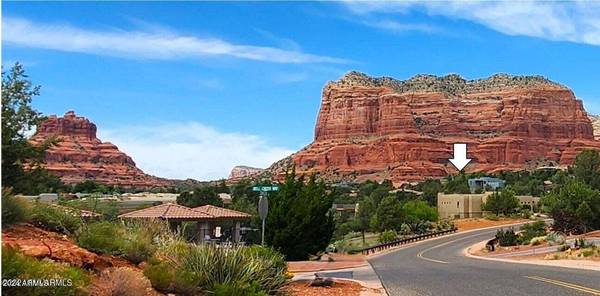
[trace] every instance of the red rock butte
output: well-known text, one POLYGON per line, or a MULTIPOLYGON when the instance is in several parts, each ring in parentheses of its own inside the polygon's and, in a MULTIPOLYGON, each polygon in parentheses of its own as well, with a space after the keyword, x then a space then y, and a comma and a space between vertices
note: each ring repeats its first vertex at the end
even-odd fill
POLYGON ((498 74, 485 79, 467 80, 455 74, 439 77, 431 75, 419 75, 404 81, 387 77, 373 78, 358 72, 349 72, 339 80, 327 84, 323 89, 321 105, 316 124, 314 142, 290 157, 272 165, 269 171, 280 177, 283 169, 293 162, 300 173, 317 173, 329 180, 337 181, 392 180, 395 185, 440 177, 457 172, 447 159, 452 158, 453 143, 467 143, 468 157, 474 160, 464 169, 468 172, 496 172, 504 170, 533 169, 544 166, 566 166, 572 164, 578 152, 586 148, 600 149, 600 142, 595 140, 592 125, 582 104, 567 87, 538 76, 517 76, 498 74))
POLYGON ((161 187, 171 185, 172 181, 148 175, 138 168, 132 158, 119 150, 117 146, 109 142, 103 142, 96 137, 96 125, 86 118, 77 116, 74 111, 68 111, 62 118, 52 115, 40 124, 30 141, 37 144, 53 137, 57 140, 57 144, 52 146, 46 151, 45 166, 49 172, 60 177, 63 182, 67 184, 79 183, 85 180, 92 180, 104 184, 126 187, 146 188, 155 187, 161 187))

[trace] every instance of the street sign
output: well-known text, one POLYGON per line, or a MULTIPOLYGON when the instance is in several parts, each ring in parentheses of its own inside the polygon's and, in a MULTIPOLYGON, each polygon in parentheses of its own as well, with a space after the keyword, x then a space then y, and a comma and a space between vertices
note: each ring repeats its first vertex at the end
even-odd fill
POLYGON ((270 185, 268 186, 253 186, 252 190, 258 192, 266 192, 277 191, 279 190, 279 186, 277 185, 270 185))

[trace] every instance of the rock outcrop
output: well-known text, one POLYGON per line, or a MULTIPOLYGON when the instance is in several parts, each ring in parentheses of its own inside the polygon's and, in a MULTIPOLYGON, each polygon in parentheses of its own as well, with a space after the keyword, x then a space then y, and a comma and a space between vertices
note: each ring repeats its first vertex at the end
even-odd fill
POLYGON ((594 137, 596 140, 600 140, 600 116, 588 114, 588 118, 589 117, 592 124, 594 137))
POLYGON ((85 118, 77 116, 73 111, 69 111, 62 117, 50 116, 38 126, 35 135, 29 140, 35 144, 39 144, 53 137, 57 142, 47 150, 44 165, 49 172, 60 177, 63 182, 67 184, 79 183, 85 180, 93 180, 100 183, 125 187, 147 188, 154 187, 162 187, 172 185, 173 181, 148 175, 138 168, 132 158, 119 150, 117 146, 109 142, 103 142, 96 137, 96 125, 85 118))
POLYGON ((242 179, 252 177, 264 171, 264 169, 257 168, 246 166, 235 166, 231 171, 228 177, 228 181, 231 182, 236 182, 242 179))
MULTIPOLYGON (((431 177, 442 177, 458 171, 447 160, 452 157, 453 143, 467 143, 468 157, 474 160, 464 169, 468 172, 495 172, 503 170, 531 169, 542 166, 565 166, 571 164, 579 151, 586 148, 600 149, 600 142, 595 140, 592 125, 581 103, 568 88, 539 76, 515 76, 500 74, 478 80, 466 80, 455 74, 445 76, 419 75, 404 81, 386 77, 373 78, 359 72, 350 72, 337 81, 328 83, 323 89, 321 106, 316 125, 314 142, 291 156, 297 172, 304 173, 315 172, 332 181, 392 180, 395 185, 422 180, 431 177)), ((283 164, 275 163, 268 171, 281 177, 283 164)))

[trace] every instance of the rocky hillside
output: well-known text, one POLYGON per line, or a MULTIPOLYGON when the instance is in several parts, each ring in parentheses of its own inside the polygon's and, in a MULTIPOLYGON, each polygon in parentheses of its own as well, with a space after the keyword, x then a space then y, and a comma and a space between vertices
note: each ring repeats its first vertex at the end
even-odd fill
POLYGON ((96 125, 85 118, 77 116, 73 111, 69 111, 63 117, 51 116, 41 123, 31 140, 34 143, 40 143, 49 138, 55 137, 58 142, 46 152, 45 165, 49 172, 58 176, 67 184, 72 184, 87 180, 93 180, 100 183, 125 187, 134 187, 138 188, 159 187, 172 185, 173 181, 148 175, 138 168, 132 158, 119 150, 118 147, 109 142, 103 142, 96 137, 96 125))
MULTIPOLYGON (((397 80, 389 77, 375 78, 356 72, 350 72, 337 81, 328 83, 323 89, 321 106, 315 129, 314 142, 292 156, 297 171, 307 173, 316 172, 330 180, 377 180, 390 179, 397 185, 430 177, 441 177, 457 171, 447 160, 452 157, 453 143, 468 143, 468 157, 474 160, 465 168, 468 172, 530 169, 540 166, 564 166, 572 163, 577 153, 585 148, 600 148, 600 142, 594 140, 593 127, 581 103, 567 87, 538 76, 515 76, 500 74, 484 79, 468 80, 454 74, 445 76, 419 75, 407 80, 397 80)), ((269 172, 277 176, 282 176, 282 162, 273 165, 269 172)))
POLYGON ((231 171, 228 177, 228 181, 232 182, 236 182, 242 179, 254 176, 261 173, 264 169, 257 168, 246 166, 235 166, 231 171))

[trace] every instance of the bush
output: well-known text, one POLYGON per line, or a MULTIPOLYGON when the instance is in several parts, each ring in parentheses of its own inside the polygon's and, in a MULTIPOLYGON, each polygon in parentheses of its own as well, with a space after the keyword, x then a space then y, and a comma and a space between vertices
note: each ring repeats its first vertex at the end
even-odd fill
POLYGON ((88 275, 81 269, 62 264, 44 260, 39 260, 32 257, 28 257, 11 248, 2 248, 2 279, 59 279, 67 281, 71 281, 72 285, 68 285, 52 287, 37 286, 25 287, 15 287, 3 286, 2 293, 6 295, 55 295, 60 296, 67 295, 79 295, 84 294, 84 289, 89 281, 88 275))
POLYGON ((165 292, 169 291, 170 286, 173 279, 173 275, 172 271, 170 267, 167 263, 162 262, 158 260, 151 260, 146 266, 143 271, 144 275, 150 280, 151 284, 156 290, 165 292))
POLYGON ((233 283, 221 284, 217 284, 211 289, 214 296, 265 296, 269 295, 266 292, 262 291, 259 285, 255 283, 251 283, 250 285, 242 283, 234 282, 233 283))
POLYGON ((122 255, 125 244, 124 238, 126 233, 124 227, 118 224, 109 222, 99 222, 90 224, 80 230, 77 234, 77 241, 78 245, 93 252, 116 255, 122 255))
POLYGON ((385 231, 380 233, 378 239, 381 244, 392 242, 398 239, 397 233, 395 231, 391 230, 387 230, 385 231))
POLYGON ((500 247, 501 246, 514 246, 518 244, 518 237, 515 233, 513 229, 511 229, 504 231, 500 228, 497 232, 496 237, 498 239, 500 247))
POLYGON ((4 226, 8 226, 17 223, 27 221, 29 217, 29 203, 23 198, 17 197, 12 193, 12 189, 8 188, 2 188, 2 199, 1 203, 2 211, 2 222, 4 226))
POLYGON ((521 225, 520 241, 524 244, 529 244, 531 239, 535 237, 544 236, 546 233, 546 225, 544 221, 537 221, 535 222, 526 224, 522 226, 521 225))
POLYGON ((558 232, 551 232, 546 236, 546 240, 550 246, 559 245, 561 245, 565 243, 566 241, 566 239, 564 235, 558 232))
POLYGON ((107 269, 101 273, 97 286, 102 287, 104 294, 108 295, 131 296, 143 296, 148 295, 148 290, 151 289, 151 282, 139 272, 127 267, 120 267, 122 268, 107 269))
POLYGON ((566 251, 570 249, 570 246, 568 244, 564 244, 559 246, 558 246, 557 250, 558 252, 562 252, 566 251))
POLYGON ((541 244, 545 242, 546 241, 546 237, 544 236, 538 236, 540 237, 535 237, 530 240, 530 244, 533 246, 536 246, 541 244))
POLYGON ((232 287, 241 287, 251 292, 259 293, 261 291, 268 293, 276 292, 287 280, 286 272, 287 268, 283 255, 271 249, 258 246, 246 247, 222 248, 206 245, 192 245, 177 241, 161 248, 145 268, 144 272, 157 290, 187 294, 197 294, 201 289, 207 292, 226 291, 232 287))
POLYGON ((41 202, 35 202, 33 205, 31 219, 33 224, 41 228, 66 234, 71 235, 73 234, 82 226, 83 222, 77 210, 75 209, 69 210, 69 208, 52 205, 41 202))

